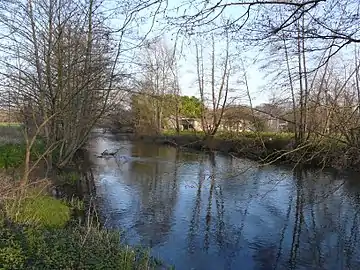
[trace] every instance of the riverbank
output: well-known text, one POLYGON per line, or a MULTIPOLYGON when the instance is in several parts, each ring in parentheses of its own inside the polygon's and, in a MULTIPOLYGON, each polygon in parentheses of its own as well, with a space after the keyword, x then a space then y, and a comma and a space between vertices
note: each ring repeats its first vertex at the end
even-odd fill
POLYGON ((184 132, 179 135, 170 133, 159 135, 142 135, 134 136, 134 139, 146 141, 151 143, 166 144, 178 147, 182 147, 189 148, 201 151, 217 151, 239 157, 246 158, 257 161, 263 164, 276 164, 299 165, 320 168, 334 168, 340 170, 350 169, 353 170, 359 170, 360 160, 360 154, 359 149, 353 149, 346 147, 346 145, 336 140, 326 139, 315 141, 310 141, 303 145, 293 148, 293 134, 285 133, 276 134, 274 133, 246 133, 235 136, 230 134, 221 134, 208 139, 201 133, 184 132))
MULTIPOLYGON (((76 162, 74 167, 59 171, 49 172, 47 179, 43 176, 40 164, 31 176, 27 184, 22 183, 22 169, 25 153, 25 145, 20 141, 16 143, 0 143, 0 269, 129 269, 156 269, 158 262, 145 251, 131 248, 121 243, 119 233, 102 228, 97 217, 93 180, 91 171, 79 169, 78 165, 81 161, 76 162)), ((33 160, 41 154, 42 149, 40 142, 34 148, 32 154, 33 160)))
POLYGON ((265 265, 273 268, 290 269, 341 269, 346 261, 349 269, 358 269, 360 252, 355 235, 359 231, 339 229, 340 228, 356 228, 360 221, 358 213, 360 206, 359 196, 360 190, 359 174, 348 172, 336 172, 332 170, 295 170, 290 166, 257 166, 257 163, 244 159, 231 158, 222 154, 208 155, 202 152, 176 148, 150 142, 131 140, 131 136, 106 134, 105 136, 93 140, 89 148, 93 153, 99 153, 104 149, 120 149, 116 158, 94 158, 94 171, 101 176, 102 181, 97 182, 97 194, 109 226, 119 227, 125 230, 128 241, 134 243, 143 243, 151 248, 152 254, 158 254, 166 262, 171 262, 178 270, 201 269, 211 270, 228 269, 261 269, 265 265), (322 258, 309 259, 309 249, 317 249, 322 258), (348 246, 353 253, 345 253, 339 247, 348 246), (319 238, 315 235, 321 235, 323 243, 319 247, 319 238), (297 253, 289 259, 295 247, 297 253))

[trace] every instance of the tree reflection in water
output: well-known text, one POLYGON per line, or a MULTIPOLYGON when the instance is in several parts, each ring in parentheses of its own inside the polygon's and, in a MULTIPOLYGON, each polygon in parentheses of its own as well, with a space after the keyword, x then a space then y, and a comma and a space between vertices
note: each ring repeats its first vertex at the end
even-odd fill
POLYGON ((257 167, 249 161, 216 155, 211 156, 180 151, 173 148, 133 143, 131 147, 131 160, 126 166, 122 164, 121 171, 114 172, 115 168, 110 161, 99 160, 98 175, 111 175, 108 181, 103 180, 98 183, 101 196, 104 208, 111 209, 111 204, 121 203, 121 207, 116 216, 121 227, 134 228, 134 241, 153 248, 160 252, 160 257, 171 260, 178 269, 249 269, 360 269, 359 225, 360 197, 359 175, 340 176, 322 172, 294 170, 278 167, 257 167))
POLYGON ((173 162, 157 162, 143 163, 139 161, 132 162, 130 168, 132 181, 139 182, 139 192, 140 196, 138 216, 135 225, 137 231, 142 237, 141 244, 151 247, 164 242, 171 228, 172 224, 174 208, 176 204, 177 194, 177 175, 178 160, 179 156, 173 148, 144 147, 135 144, 132 149, 134 156, 139 156, 143 157, 154 156, 157 158, 170 158, 174 157, 173 162))

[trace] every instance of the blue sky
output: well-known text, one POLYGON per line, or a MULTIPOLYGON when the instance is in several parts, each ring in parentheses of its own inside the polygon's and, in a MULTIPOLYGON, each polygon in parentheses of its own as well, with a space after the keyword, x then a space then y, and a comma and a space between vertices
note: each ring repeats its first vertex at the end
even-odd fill
MULTIPOLYGON (((179 81, 181 90, 182 95, 199 96, 199 91, 197 87, 196 76, 196 71, 195 52, 193 47, 186 44, 181 49, 182 52, 178 59, 179 75, 179 81)), ((264 73, 259 70, 255 63, 245 65, 251 97, 253 105, 257 105, 268 101, 269 98, 268 94, 261 90, 264 88, 262 86, 266 84, 266 80, 264 78, 264 73)), ((151 26, 151 13, 155 10, 154 6, 153 9, 147 9, 143 11, 141 15, 147 18, 146 20, 141 20, 141 26, 135 25, 133 27, 133 31, 136 31, 139 36, 147 34, 151 26)), ((177 29, 171 30, 167 29, 163 36, 168 46, 171 47, 175 45, 175 41, 174 37, 177 29)), ((158 17, 158 22, 154 24, 153 31, 149 34, 149 38, 158 35, 162 30, 165 24, 161 17, 158 17)), ((236 85, 237 91, 233 95, 243 96, 242 97, 239 102, 243 103, 248 103, 248 97, 244 98, 246 91, 245 86, 236 85)), ((245 52, 241 52, 241 58, 253 59, 256 55, 256 51, 249 51, 245 52)), ((182 3, 175 0, 168 0, 168 5, 167 9, 168 11, 181 4, 182 3)), ((225 16, 232 16, 241 12, 242 7, 232 8, 225 16)), ((113 22, 114 24, 121 25, 121 20, 119 16, 113 22)), ((221 45, 217 47, 221 54, 221 45)), ((232 47, 231 50, 236 51, 236 47, 232 47)), ((178 12, 178 14, 182 12, 181 7, 178 12)), ((179 39, 177 46, 179 49, 179 39)), ((237 77, 242 76, 239 73, 237 77)), ((232 78, 233 81, 238 78, 232 78)), ((221 40, 216 41, 221 43, 221 40)), ((177 15, 175 11, 174 16, 177 15)))
MULTIPOLYGON (((183 54, 179 60, 179 66, 180 80, 181 90, 183 95, 192 95, 199 96, 199 91, 197 85, 197 80, 195 54, 193 48, 185 48, 183 54)), ((262 90, 262 85, 266 82, 263 78, 263 73, 259 71, 256 64, 250 65, 245 66, 248 79, 249 86, 252 100, 255 105, 262 103, 267 101, 267 96, 262 90)), ((239 96, 244 96, 246 90, 245 86, 240 86, 239 84, 237 85, 238 90, 233 94, 239 96)), ((255 54, 250 52, 243 55, 253 59, 255 54)), ((248 102, 247 98, 241 98, 241 102, 244 103, 248 102)), ((241 74, 237 75, 241 77, 241 74)))

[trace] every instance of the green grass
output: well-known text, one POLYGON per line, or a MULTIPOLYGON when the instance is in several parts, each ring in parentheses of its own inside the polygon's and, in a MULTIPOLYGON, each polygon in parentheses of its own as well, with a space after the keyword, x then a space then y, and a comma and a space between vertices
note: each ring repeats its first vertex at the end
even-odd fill
MULTIPOLYGON (((255 139, 259 138, 268 139, 266 138, 279 139, 286 139, 290 140, 290 139, 294 138, 294 133, 290 133, 280 132, 282 133, 274 132, 248 132, 250 131, 242 132, 230 132, 220 131, 216 133, 215 138, 217 138, 227 140, 235 140, 245 138, 251 138, 255 139)), ((203 136, 206 134, 202 131, 194 132, 195 131, 187 130, 182 131, 181 130, 179 134, 177 134, 176 130, 165 130, 162 135, 169 136, 173 136, 177 135, 183 136, 192 135, 203 136)))
POLYGON ((45 194, 38 195, 36 191, 34 190, 24 198, 20 200, 17 198, 6 200, 4 204, 5 209, 7 217, 14 222, 22 224, 27 224, 32 226, 60 228, 65 226, 70 220, 71 216, 71 210, 69 206, 64 202, 56 199, 45 194))
POLYGON ((10 126, 15 127, 19 127, 23 124, 22 123, 18 122, 0 122, 0 127, 10 126))
POLYGON ((8 143, 6 144, 0 144, 0 168, 4 169, 11 168, 19 167, 23 163, 25 155, 25 145, 23 144, 8 143))
POLYGON ((160 262, 150 256, 148 251, 140 248, 134 249, 124 245, 120 241, 120 236, 118 232, 106 230, 94 226, 86 227, 72 224, 70 213, 72 208, 79 207, 78 202, 69 202, 61 201, 44 194, 33 196, 39 192, 34 189, 26 191, 26 196, 21 200, 14 198, 13 200, 7 199, 4 204, 4 210, 0 218, 0 269, 41 269, 46 270, 61 269, 107 269, 132 270, 154 269, 160 262))
POLYGON ((179 132, 179 135, 174 129, 170 129, 168 130, 164 130, 162 134, 166 136, 173 136, 180 135, 184 136, 189 135, 195 136, 194 135, 200 136, 204 136, 205 134, 204 132, 200 131, 195 132, 190 130, 184 130, 179 132))
POLYGON ((279 133, 275 132, 251 132, 247 131, 245 132, 241 132, 237 133, 233 132, 221 132, 217 133, 215 137, 217 137, 221 139, 235 140, 244 138, 259 139, 284 139, 289 140, 293 138, 294 138, 294 133, 287 133, 283 132, 279 133))
POLYGON ((93 228, 78 227, 58 228, 36 228, 2 223, 0 230, 0 269, 8 270, 13 269, 24 269, 35 270, 39 269, 48 270, 99 269, 140 270, 153 269, 156 264, 155 260, 151 259, 148 252, 141 250, 135 250, 121 244, 119 234, 115 232, 93 228))
MULTIPOLYGON (((17 168, 21 166, 24 162, 26 147, 24 143, 4 143, 0 144, 0 169, 17 168)), ((45 151, 45 147, 43 143, 39 141, 35 143, 36 144, 32 147, 31 154, 32 158, 34 159, 40 156, 45 151)))

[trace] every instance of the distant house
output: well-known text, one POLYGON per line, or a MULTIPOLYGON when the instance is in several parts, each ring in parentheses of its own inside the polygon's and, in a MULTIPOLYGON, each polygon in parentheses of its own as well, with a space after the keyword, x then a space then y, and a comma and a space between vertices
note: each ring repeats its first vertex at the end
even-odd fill
POLYGON ((254 118, 251 114, 251 112, 248 107, 242 106, 227 106, 229 107, 225 108, 222 120, 221 127, 222 130, 230 131, 235 132, 239 132, 250 131, 254 130, 254 118))
POLYGON ((281 132, 288 131, 289 127, 289 122, 284 119, 288 119, 289 113, 283 110, 280 107, 273 104, 263 104, 261 105, 256 107, 255 109, 257 117, 259 117, 264 123, 265 127, 264 127, 266 131, 275 132, 281 132))
MULTIPOLYGON (((197 118, 191 118, 179 116, 179 124, 180 130, 187 130, 202 131, 202 128, 201 119, 197 118)), ((166 124, 167 122, 166 128, 171 129, 176 129, 176 117, 172 116, 167 118, 166 119, 166 124)))
POLYGON ((272 132, 283 132, 288 130, 288 122, 278 118, 270 116, 266 116, 264 117, 265 122, 266 130, 272 132))
POLYGON ((201 131, 202 129, 202 127, 201 120, 196 118, 188 118, 184 117, 180 119, 180 125, 182 126, 182 130, 190 130, 201 131))
MULTIPOLYGON (((253 121, 254 117, 250 117, 248 113, 244 113, 244 107, 229 107, 224 110, 222 120, 218 128, 218 131, 226 131, 237 132, 250 131, 254 129, 253 121)), ((189 130, 202 131, 203 129, 202 122, 200 118, 195 118, 179 117, 180 130, 189 130)), ((213 112, 209 111, 205 114, 204 122, 211 130, 213 127, 213 112)), ((176 118, 173 116, 167 119, 168 123, 167 128, 172 129, 176 129, 176 118)), ((221 110, 217 110, 217 117, 220 117, 221 110)))

